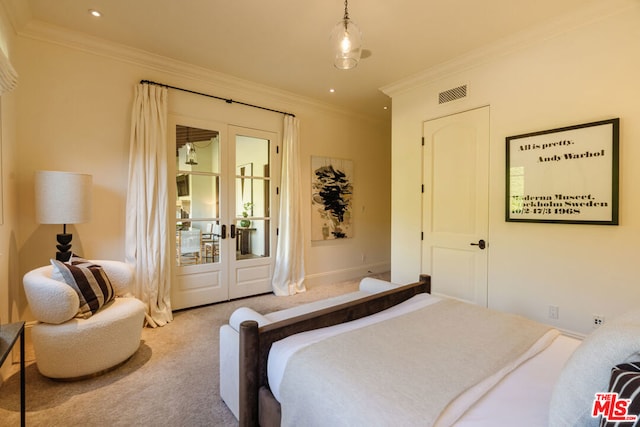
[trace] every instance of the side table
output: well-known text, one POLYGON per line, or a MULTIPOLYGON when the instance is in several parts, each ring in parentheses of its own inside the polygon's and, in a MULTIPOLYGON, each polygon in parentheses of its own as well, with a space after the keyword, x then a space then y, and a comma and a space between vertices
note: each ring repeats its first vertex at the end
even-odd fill
POLYGON ((250 233, 256 231, 256 228, 237 227, 237 235, 238 237, 236 241, 236 251, 240 251, 240 255, 244 255, 251 254, 251 237, 250 233))
POLYGON ((25 322, 17 322, 9 324, 0 325, 0 366, 2 365, 12 350, 19 336, 20 339, 20 390, 21 426, 24 427, 26 423, 26 411, 25 405, 26 401, 25 386, 25 347, 24 330, 25 322))

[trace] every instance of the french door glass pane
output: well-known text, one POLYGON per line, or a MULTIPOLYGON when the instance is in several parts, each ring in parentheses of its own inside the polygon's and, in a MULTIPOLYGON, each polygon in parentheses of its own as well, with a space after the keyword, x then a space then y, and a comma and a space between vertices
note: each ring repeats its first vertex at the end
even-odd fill
POLYGON ((270 248, 269 244, 270 238, 269 220, 261 219, 259 220, 251 220, 249 227, 237 227, 236 246, 236 259, 250 259, 270 256, 270 248))
POLYGON ((186 174, 177 174, 177 188, 178 186, 176 206, 182 209, 181 215, 176 218, 206 218, 219 219, 219 208, 220 180, 219 176, 186 174))
POLYGON ((220 231, 218 224, 210 221, 181 221, 176 228, 176 261, 179 266, 210 263, 216 263, 220 261, 219 247, 220 231))
POLYGON ((219 132, 214 130, 209 130, 177 125, 176 128, 176 156, 177 170, 184 171, 219 173, 220 169, 219 146, 219 132))
POLYGON ((176 243, 176 262, 178 266, 219 262, 220 212, 221 177, 220 172, 220 144, 218 131, 176 125, 176 132, 176 213, 175 217, 176 243))
POLYGON ((236 140, 236 192, 236 211, 235 215, 237 227, 236 248, 236 259, 249 259, 269 256, 270 248, 269 224, 270 196, 269 192, 270 184, 270 140, 261 138, 237 135, 236 140))

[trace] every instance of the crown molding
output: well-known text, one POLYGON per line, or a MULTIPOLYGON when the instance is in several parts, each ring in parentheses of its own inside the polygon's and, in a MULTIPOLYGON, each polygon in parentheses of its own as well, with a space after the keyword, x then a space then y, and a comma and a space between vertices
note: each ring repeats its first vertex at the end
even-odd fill
POLYGON ((18 34, 21 28, 23 28, 32 18, 31 12, 27 1, 21 0, 0 0, 0 4, 5 13, 15 33, 18 34))
POLYGON ((625 12, 640 5, 639 0, 596 0, 581 10, 558 17, 538 26, 515 34, 451 60, 434 66, 421 72, 396 82, 384 86, 379 89, 387 95, 392 97, 452 75, 486 64, 499 58, 525 49, 574 30, 625 12))
MULTIPOLYGON (((173 75, 182 79, 189 79, 201 84, 221 86, 230 91, 234 91, 234 98, 238 94, 248 96, 243 102, 247 102, 258 93, 272 98, 276 104, 281 103, 285 108, 271 106, 271 108, 285 109, 289 110, 293 107, 303 105, 331 113, 350 116, 370 121, 378 122, 380 119, 331 105, 297 94, 239 78, 209 69, 106 40, 101 38, 78 32, 40 21, 30 20, 17 31, 18 36, 25 38, 58 45, 80 51, 109 58, 113 60, 132 64, 165 74, 173 75)), ((168 85, 172 82, 160 82, 168 85)))

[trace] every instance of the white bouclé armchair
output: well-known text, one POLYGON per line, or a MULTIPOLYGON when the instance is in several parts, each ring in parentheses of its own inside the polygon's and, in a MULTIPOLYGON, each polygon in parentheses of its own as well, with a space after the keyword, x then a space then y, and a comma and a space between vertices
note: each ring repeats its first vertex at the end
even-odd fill
POLYGON ((132 267, 122 261, 91 261, 102 267, 112 285, 115 298, 86 319, 77 317, 80 301, 78 293, 65 282, 52 278, 53 266, 40 267, 25 274, 23 283, 28 302, 33 314, 38 321, 32 328, 31 334, 38 370, 45 376, 56 379, 75 379, 97 374, 119 365, 133 355, 139 347, 145 314, 145 304, 130 295, 130 287, 134 279, 134 273, 132 267))

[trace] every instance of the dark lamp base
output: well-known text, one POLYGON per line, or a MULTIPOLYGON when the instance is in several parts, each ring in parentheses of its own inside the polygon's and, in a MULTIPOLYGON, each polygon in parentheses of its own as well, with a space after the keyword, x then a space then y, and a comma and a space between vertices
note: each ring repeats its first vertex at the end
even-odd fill
POLYGON ((72 254, 71 250, 71 246, 72 234, 68 233, 61 234, 57 234, 57 240, 58 244, 55 247, 59 250, 56 254, 56 260, 60 261, 65 262, 69 260, 72 254))

